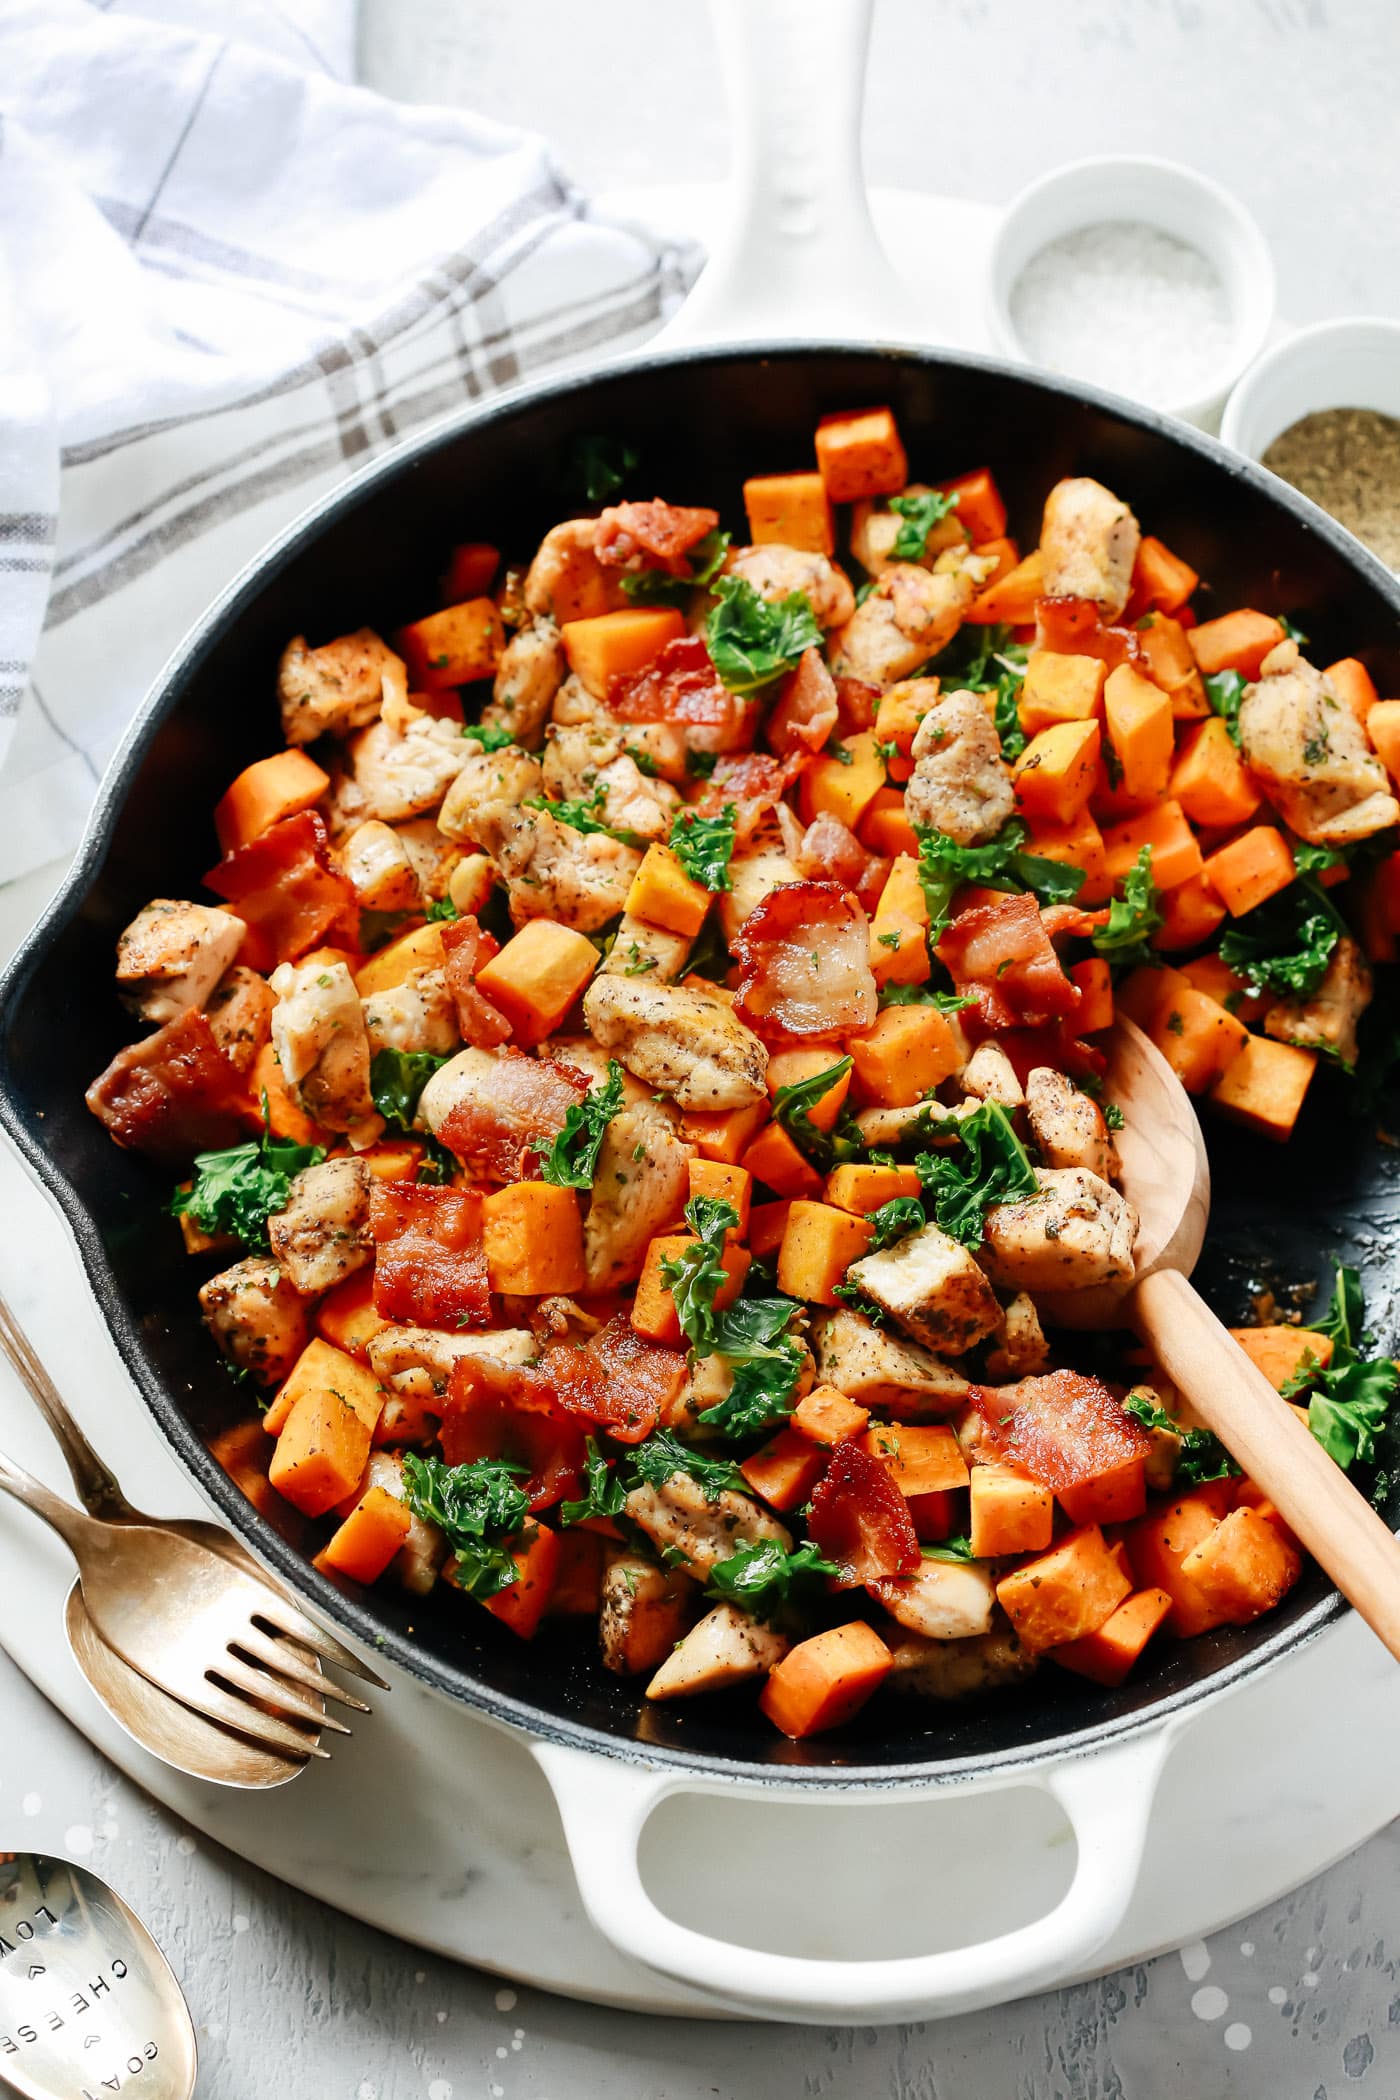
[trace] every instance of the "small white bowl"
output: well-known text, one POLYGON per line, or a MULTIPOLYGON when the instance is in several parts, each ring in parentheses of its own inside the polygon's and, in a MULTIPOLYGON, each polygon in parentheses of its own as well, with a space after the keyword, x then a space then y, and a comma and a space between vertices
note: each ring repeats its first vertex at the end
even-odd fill
POLYGON ((1337 408, 1367 409, 1400 418, 1400 322, 1378 317, 1353 317, 1311 325, 1279 342, 1251 367, 1231 393, 1221 422, 1221 439, 1250 458, 1259 460, 1276 438, 1310 413, 1337 408))
MULTIPOLYGON (((999 348, 1024 363, 1037 362, 1021 339, 1012 316, 1012 292, 1023 270, 1042 249, 1063 236, 1098 223, 1143 222, 1193 247, 1213 265, 1225 293, 1233 337, 1217 368, 1191 398, 1146 404, 1204 426, 1211 426, 1226 397, 1267 340, 1275 312, 1275 278, 1271 252, 1255 220, 1227 189, 1189 168, 1154 157, 1106 156, 1074 161, 1027 186, 1009 204, 993 245, 988 286, 989 322, 999 348)), ((1132 374, 1125 371, 1119 391, 1132 396, 1132 374)))

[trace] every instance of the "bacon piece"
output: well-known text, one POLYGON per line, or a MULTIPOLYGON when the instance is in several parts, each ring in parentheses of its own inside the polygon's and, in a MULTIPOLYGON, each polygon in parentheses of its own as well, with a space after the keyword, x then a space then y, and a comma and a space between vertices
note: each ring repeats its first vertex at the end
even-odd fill
POLYGON ((779 886, 766 896, 738 929, 730 945, 741 970, 735 1010, 762 1038, 777 1042, 832 1038, 872 1027, 877 1015, 877 992, 870 965, 868 920, 857 902, 839 882, 804 882, 779 886))
POLYGON ((674 722, 695 727, 733 729, 745 711, 744 701, 722 684, 702 637, 692 636, 669 641, 641 671, 614 676, 608 688, 608 706, 621 719, 633 723, 674 722))
POLYGON ((841 718, 836 684, 818 648, 808 647, 784 682, 765 729, 770 747, 782 757, 801 750, 814 755, 824 748, 841 718))
MULTIPOLYGON (((881 695, 881 687, 849 676, 835 678, 839 733, 843 736, 857 734, 873 726, 881 695)), ((931 700, 937 697, 937 683, 931 686, 931 700)))
POLYGON ((1098 1477, 1148 1453, 1151 1439, 1124 1410, 1120 1401, 1097 1378, 1062 1369, 1048 1375, 1029 1377, 1007 1387, 970 1387, 968 1399, 984 1420, 986 1436, 1000 1456, 1018 1465, 1039 1482, 1057 1492, 1098 1477))
POLYGON ((617 1441, 627 1444, 639 1443, 655 1429, 664 1408, 677 1397, 685 1378, 685 1354, 648 1341, 635 1332, 627 1313, 619 1313, 583 1345, 565 1344, 548 1349, 543 1364, 564 1410, 605 1428, 617 1441))
POLYGON ((323 819, 313 810, 277 822, 251 843, 228 856, 204 877, 205 882, 250 929, 241 959, 266 973, 281 962, 294 960, 335 933, 342 933, 354 944, 358 942, 358 912, 352 887, 331 861, 329 840, 323 819))
POLYGON ((519 1482, 534 1511, 580 1493, 585 1456, 583 1428, 559 1406, 553 1382, 540 1366, 506 1364, 488 1356, 462 1356, 453 1366, 440 1432, 443 1456, 451 1466, 483 1459, 505 1459, 524 1466, 527 1474, 519 1482))
MULTIPOLYGON (((1009 1060, 1023 1089, 1032 1070, 1047 1065, 1076 1080, 1103 1076, 1107 1069, 1107 1058, 1098 1047, 1072 1034, 1069 1022, 1035 1028, 1015 1028, 997 1033, 997 1043, 1009 1060)), ((976 1018, 974 1009, 963 1016, 964 1021, 976 1018)))
POLYGON ((594 545, 598 561, 606 567, 656 566, 679 578, 690 575, 690 566, 683 557, 719 525, 719 514, 711 509, 677 506, 660 499, 629 501, 604 509, 599 519, 594 545))
POLYGON ((1135 631, 1106 623, 1095 601, 1069 596, 1045 596, 1036 600, 1037 646, 1054 653, 1086 655, 1101 658, 1112 670, 1127 662, 1148 672, 1148 661, 1135 631))
POLYGON ((1058 903, 1041 907, 1042 922, 1049 937, 1053 940, 1066 936, 1087 937, 1108 923, 1110 913, 1106 907, 1095 911, 1088 911, 1071 903, 1058 903))
POLYGON ((221 1149, 238 1142, 259 1121, 244 1079, 220 1046, 204 1012, 191 1008, 147 1037, 120 1050, 86 1092, 86 1103, 118 1144, 165 1162, 183 1164, 197 1151, 221 1149))
POLYGON ((499 943, 468 914, 453 922, 445 923, 440 930, 446 959, 446 981, 456 1006, 459 1029, 465 1043, 481 1048, 493 1048, 508 1041, 512 1031, 510 1023, 476 987, 476 972, 499 952, 499 943))
POLYGON ((801 874, 811 879, 830 878, 856 894, 866 912, 873 913, 889 873, 890 862, 864 848, 850 828, 829 813, 820 814, 806 830, 794 858, 801 874))
POLYGON ((383 1319, 424 1327, 450 1329, 488 1324, 490 1301, 482 1229, 482 1199, 478 1191, 371 1180, 370 1222, 376 1245, 374 1308, 383 1319))
POLYGON ((836 1587, 846 1588, 915 1572, 922 1559, 908 1503, 885 1464, 853 1438, 837 1444, 826 1472, 812 1493, 807 1531, 823 1556, 840 1569, 836 1587))
POLYGON ((1078 988, 1069 980, 1053 947, 1035 898, 1026 893, 974 904, 959 911, 937 943, 938 958, 950 971, 959 995, 975 997, 984 1025, 992 1030, 1050 1021, 1076 1013, 1082 999, 1078 988))
POLYGON ((694 805, 701 817, 716 817, 731 803, 736 811, 736 845, 746 845, 752 838, 769 811, 779 805, 787 791, 802 774, 810 761, 808 755, 797 751, 778 761, 766 753, 750 752, 743 755, 718 759, 710 779, 694 805))
POLYGON ((572 1067, 555 1060, 533 1058, 513 1047, 499 1050, 489 1098, 475 1088, 446 1114, 435 1133, 471 1171, 505 1182, 539 1177, 537 1142, 546 1146, 559 1134, 570 1108, 582 1101, 589 1090, 588 1079, 572 1067))

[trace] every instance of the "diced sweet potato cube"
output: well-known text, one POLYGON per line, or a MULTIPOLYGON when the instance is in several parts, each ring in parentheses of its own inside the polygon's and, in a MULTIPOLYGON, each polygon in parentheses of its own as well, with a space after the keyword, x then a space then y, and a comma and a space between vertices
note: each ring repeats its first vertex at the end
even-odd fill
POLYGON ((1268 1324, 1252 1327, 1230 1328, 1231 1335, 1259 1369, 1280 1392, 1310 1356, 1317 1365, 1324 1368, 1330 1363, 1333 1351, 1332 1338, 1313 1329, 1280 1324, 1268 1324))
POLYGON ((791 1418, 792 1426, 816 1444, 829 1447, 863 1432, 868 1424, 870 1411, 851 1400, 832 1386, 823 1384, 814 1387, 797 1403, 791 1418))
POLYGON ((1207 676, 1226 670, 1237 670, 1247 679, 1257 679, 1264 658, 1284 636, 1282 625, 1277 619, 1250 609, 1240 609, 1189 629, 1188 640, 1199 670, 1207 676))
POLYGON ((821 474, 815 471, 749 478, 742 487, 751 541, 756 545, 777 544, 830 556, 835 546, 830 500, 821 474))
POLYGON ((482 1207, 482 1230, 490 1288, 499 1293, 523 1296, 575 1292, 585 1288, 582 1221, 576 1191, 536 1179, 510 1184, 485 1196, 482 1207))
POLYGON ((1199 584, 1198 573, 1154 536, 1145 534, 1140 541, 1134 565, 1127 617, 1136 620, 1154 609, 1173 615, 1187 602, 1199 584))
POLYGON ((1087 720, 1101 715, 1107 667, 1101 658, 1059 653, 1037 648, 1030 654, 1018 702, 1018 713, 1022 728, 1030 737, 1061 722, 1087 720))
POLYGON ((1032 737, 1013 769, 1017 802, 1027 815, 1058 824, 1070 824, 1086 807, 1095 783, 1101 738, 1099 722, 1092 718, 1080 721, 1065 721, 1042 730, 1032 737))
POLYGON ((589 982, 598 964, 598 951, 585 935, 543 917, 529 920, 476 974, 477 989, 510 1021, 517 1042, 529 1048, 551 1034, 589 982))
POLYGON ((1208 1606, 1230 1624, 1245 1624, 1276 1606, 1301 1575, 1301 1554, 1258 1509, 1245 1506, 1234 1509, 1182 1559, 1182 1573, 1196 1585, 1208 1606))
POLYGON ((975 1558, 994 1558, 1040 1551, 1049 1546, 1053 1534, 1054 1500, 1050 1490, 1015 1468, 981 1463, 972 1468, 970 1478, 970 1543, 975 1558))
POLYGON ((963 1058, 961 1046, 948 1018, 931 1005, 884 1008, 869 1033, 849 1043, 862 1098, 880 1106, 912 1106, 960 1068, 963 1058))
POLYGON ((738 1162, 764 1125, 768 1112, 766 1104, 756 1103, 739 1109, 715 1111, 684 1111, 681 1122, 681 1136, 695 1146, 701 1157, 730 1164, 738 1162))
POLYGON ((763 1447, 741 1462, 739 1469, 753 1491, 781 1513, 800 1507, 807 1501, 826 1468, 827 1454, 808 1437, 792 1427, 785 1427, 763 1447))
POLYGON ((273 1487, 306 1516, 324 1515, 346 1496, 363 1475, 385 1394, 374 1372, 317 1338, 308 1345, 282 1392, 292 1389, 268 1475, 273 1487))
POLYGON ((1104 839, 1095 820, 1087 809, 1083 809, 1066 825, 1039 818, 1031 822, 1028 852, 1080 870, 1085 879, 1075 898, 1080 905, 1090 907, 1106 902, 1112 894, 1113 884, 1108 875, 1104 839))
POLYGON ((857 1621, 817 1634, 793 1648, 771 1671, 758 1704, 778 1729, 795 1740, 838 1726, 852 1718, 881 1684, 892 1666, 892 1654, 866 1621, 857 1621))
POLYGON ((484 596, 442 609, 402 629, 397 644, 406 664, 412 689, 433 692, 493 676, 504 646, 504 632, 499 612, 492 599, 484 596))
POLYGON ((1277 1141, 1285 1140, 1293 1129, 1317 1064, 1316 1052, 1251 1034, 1210 1092, 1212 1101, 1224 1114, 1277 1141))
POLYGON ((1111 968, 1106 958, 1095 956, 1071 966, 1066 973, 1081 993, 1081 1003, 1075 1030, 1082 1036, 1096 1033, 1112 1026, 1115 1015, 1111 968))
POLYGON ((1075 1642, 1059 1645, 1048 1651, 1055 1662, 1103 1686, 1114 1687, 1122 1683, 1154 1633, 1165 1622, 1173 1604, 1168 1592, 1155 1588, 1138 1591, 1126 1599, 1096 1631, 1075 1642))
POLYGON ((738 1216, 737 1227, 729 1228, 729 1237, 740 1240, 747 1239, 751 1208, 753 1177, 746 1168, 698 1158, 688 1162, 690 1196, 704 1197, 728 1203, 738 1216))
POLYGON ((828 1132, 834 1128, 845 1102, 850 1082, 850 1068, 836 1071, 844 1061, 835 1051, 829 1048, 798 1048, 774 1052, 770 1056, 767 1073, 767 1087, 771 1098, 785 1088, 811 1080, 828 1071, 834 1074, 831 1083, 807 1108, 807 1117, 815 1129, 828 1132))
POLYGON ((846 412, 823 417, 816 431, 815 448, 818 467, 827 496, 833 502, 847 502, 901 491, 909 481, 907 459, 892 412, 887 406, 864 411, 846 412))
POLYGON ((1025 1646, 1038 1650, 1081 1639, 1097 1630, 1130 1592, 1131 1585, 1097 1525, 1088 1525, 1068 1535, 1048 1552, 1002 1578, 997 1585, 997 1597, 1025 1646))
POLYGON ((848 755, 844 760, 828 754, 818 755, 803 774, 799 789, 799 806, 804 823, 811 823, 822 814, 831 815, 854 831, 879 790, 886 785, 886 766, 872 728, 838 740, 840 749, 848 755))
POLYGON ((778 1258, 777 1278, 779 1290, 797 1299, 830 1306, 840 1304, 834 1288, 844 1280, 848 1266, 866 1251, 873 1229, 867 1219, 822 1202, 797 1200, 792 1203, 778 1258))
POLYGON ((520 1637, 527 1640, 533 1637, 549 1605, 561 1558, 562 1544, 560 1534, 537 1523, 532 1536, 512 1551, 518 1570, 516 1582, 485 1601, 485 1608, 520 1637))
POLYGON ((886 786, 880 788, 869 804, 857 828, 858 837, 869 850, 890 859, 904 853, 917 861, 921 843, 906 814, 903 791, 898 787, 886 786))
POLYGON ((401 985, 416 971, 444 969, 446 960, 440 924, 428 921, 397 937, 366 960, 353 972, 357 991, 362 999, 401 985))
POLYGON ((1186 732, 1171 772, 1169 790, 1193 824, 1221 829, 1247 823, 1260 806, 1261 796, 1230 737, 1228 726, 1222 718, 1212 717, 1186 732))
POLYGON ((870 962, 877 984, 923 984, 932 972, 928 946, 929 917, 915 857, 901 853, 894 861, 876 907, 870 934, 870 962))
POLYGON ((946 1424, 925 1425, 880 1423, 869 1428, 864 1437, 865 1447, 884 1464, 907 1499, 959 1490, 969 1485, 969 1472, 953 1430, 946 1424))
POLYGON ((319 1334, 330 1346, 366 1363, 369 1343, 387 1324, 375 1310, 373 1303, 373 1265, 355 1271, 326 1293, 317 1304, 314 1319, 319 1334))
POLYGON ((1155 1509, 1132 1526, 1127 1535, 1128 1554, 1135 1583, 1139 1588, 1159 1588, 1172 1598, 1168 1624, 1172 1634, 1190 1638, 1222 1623, 1224 1615, 1215 1609, 1181 1567, 1186 1558, 1218 1524, 1233 1500, 1234 1481, 1222 1478, 1176 1497, 1165 1509, 1155 1509))
POLYGON ((918 1197, 921 1187, 917 1171, 913 1166, 843 1164, 832 1169, 826 1184, 826 1200, 841 1209, 867 1217, 886 1203, 901 1197, 918 1197))
POLYGON ((349 1514, 316 1559, 316 1565, 368 1585, 378 1579, 399 1551, 410 1530, 411 1514, 406 1505, 382 1487, 372 1486, 349 1514))
POLYGON ((1204 863, 1205 876, 1232 916, 1244 915, 1289 885, 1294 880, 1295 868, 1291 851, 1280 830, 1268 825, 1257 825, 1212 854, 1204 863))
POLYGON ((1152 946, 1165 953, 1180 952, 1200 945, 1216 932, 1227 916, 1225 908, 1202 873, 1162 893, 1162 924, 1152 938, 1152 946))
POLYGON ((1037 547, 1010 571, 987 585, 975 598, 965 617, 969 624, 997 624, 1026 625, 1035 620, 1037 600, 1045 594, 1043 557, 1037 547))
POLYGON ((742 1163, 756 1181, 788 1200, 814 1200, 821 1195, 822 1180, 818 1171, 801 1151, 786 1130, 776 1123, 770 1123, 748 1147, 742 1158, 742 1163))
POLYGON ((1146 1510, 1146 1466, 1143 1457, 1133 1457, 1093 1478, 1060 1490, 1058 1498, 1066 1515, 1074 1525, 1122 1523, 1140 1517, 1146 1510))
MULTIPOLYGON (((687 1233, 655 1237, 649 1244, 630 1316, 633 1328, 643 1336, 674 1348, 682 1345, 683 1337, 672 1291, 662 1280, 662 1262, 678 1258, 687 1246, 694 1244, 693 1236, 687 1233)), ((738 1297, 750 1264, 750 1251, 735 1243, 727 1243, 721 1257, 727 1280, 716 1290, 715 1310, 724 1311, 738 1297)))
POLYGON ((1134 800, 1147 800, 1165 794, 1173 751, 1173 719, 1170 699, 1156 684, 1131 665, 1122 664, 1109 673, 1103 693, 1107 731, 1121 768, 1123 794, 1134 800))
POLYGON ((750 1211, 748 1242, 754 1258, 765 1259, 776 1255, 784 1234, 792 1198, 756 1205, 750 1211))
POLYGON ((1204 862, 1201 848, 1179 805, 1169 798, 1147 812, 1116 824, 1104 832, 1103 838, 1108 876, 1115 884, 1121 882, 1135 864, 1144 845, 1149 849, 1152 878, 1160 890, 1168 890, 1200 873, 1204 862))
POLYGON ((569 666, 596 699, 606 700, 612 679, 638 672, 651 662, 668 642, 680 638, 686 630, 682 613, 671 606, 616 611, 589 618, 565 621, 559 631, 569 666))
POLYGON ((237 776, 214 809, 213 816, 221 852, 227 856, 253 841, 275 823, 312 807, 330 786, 329 776, 302 749, 294 747, 253 762, 237 776))
POLYGON ((626 902, 627 912, 651 925, 693 939, 705 921, 711 900, 711 892, 688 876, 670 847, 655 841, 648 847, 630 887, 626 902))

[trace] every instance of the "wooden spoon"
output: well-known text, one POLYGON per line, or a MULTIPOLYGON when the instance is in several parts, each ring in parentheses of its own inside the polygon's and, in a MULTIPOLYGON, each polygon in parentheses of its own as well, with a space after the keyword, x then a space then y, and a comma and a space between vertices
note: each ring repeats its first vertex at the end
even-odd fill
POLYGON ((1400 1541, 1205 1304, 1188 1280, 1203 1245, 1210 1201, 1209 1167, 1198 1121, 1190 1100, 1163 1057, 1132 1022, 1120 1018, 1107 1042, 1106 1096, 1121 1106, 1125 1121, 1118 1138, 1124 1192, 1140 1213, 1133 1282, 1059 1294, 1043 1301, 1051 1323, 1076 1329, 1132 1326, 1201 1420, 1215 1433, 1393 1655, 1400 1659, 1400 1541))

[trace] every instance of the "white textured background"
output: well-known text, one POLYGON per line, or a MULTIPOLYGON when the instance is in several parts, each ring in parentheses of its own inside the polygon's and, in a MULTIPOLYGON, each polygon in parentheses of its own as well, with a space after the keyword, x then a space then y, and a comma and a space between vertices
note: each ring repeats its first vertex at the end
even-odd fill
MULTIPOLYGON (((103 1764, 0 1656, 0 1842, 89 1853, 148 1917, 184 1976, 201 2031, 201 2100, 894 2100, 1396 2100, 1400 2093, 1400 1889, 1395 1829, 1270 1912, 1177 1955, 1098 1983, 933 2028, 837 2031, 680 2024, 602 2013, 455 1970, 330 1913, 191 1837, 103 1764)), ((1258 216, 1277 253, 1282 311, 1299 322, 1359 309, 1400 314, 1400 0, 880 0, 867 113, 867 161, 872 181, 998 201, 1057 160, 1088 152, 1149 149, 1193 162, 1236 188, 1258 216)), ((552 134, 570 171, 589 186, 720 178, 727 151, 705 11, 688 0, 362 0, 362 73, 373 84, 411 99, 461 101, 552 134)))

